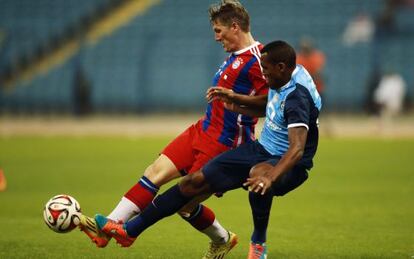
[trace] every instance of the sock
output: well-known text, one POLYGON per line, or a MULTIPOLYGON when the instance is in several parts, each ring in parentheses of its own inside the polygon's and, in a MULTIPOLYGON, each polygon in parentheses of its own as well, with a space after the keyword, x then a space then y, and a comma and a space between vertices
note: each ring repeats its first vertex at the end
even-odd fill
POLYGON ((132 219, 125 224, 126 231, 130 237, 136 237, 140 234, 146 229, 155 223, 163 218, 174 214, 192 199, 194 197, 187 197, 183 195, 180 191, 178 184, 172 187, 162 194, 156 197, 151 204, 147 206, 146 210, 143 210, 139 216, 132 219))
POLYGON ((151 202, 153 200, 159 189, 159 188, 146 177, 142 176, 138 183, 131 188, 124 196, 135 204, 141 209, 139 210, 144 210, 151 202))
POLYGON ((229 237, 228 231, 221 226, 219 222, 215 219, 215 215, 213 211, 207 207, 203 205, 199 204, 188 216, 182 216, 182 218, 188 222, 196 229, 205 234, 215 243, 225 243, 228 241, 229 237))
POLYGON ((151 182, 147 177, 143 176, 138 183, 133 186, 124 196, 112 212, 108 216, 108 218, 117 221, 121 220, 125 222, 133 216, 137 214, 148 206, 148 205, 154 198, 159 189, 156 185, 151 182))
POLYGON ((124 222, 128 221, 131 217, 139 213, 140 212, 140 208, 134 203, 128 199, 122 196, 121 200, 115 208, 107 217, 108 218, 117 222, 121 221, 124 222))
POLYGON ((262 244, 266 242, 267 227, 268 225, 269 218, 273 197, 273 193, 269 192, 264 195, 257 194, 255 193, 249 192, 249 200, 252 211, 254 227, 254 230, 251 239, 252 242, 258 244, 262 244))

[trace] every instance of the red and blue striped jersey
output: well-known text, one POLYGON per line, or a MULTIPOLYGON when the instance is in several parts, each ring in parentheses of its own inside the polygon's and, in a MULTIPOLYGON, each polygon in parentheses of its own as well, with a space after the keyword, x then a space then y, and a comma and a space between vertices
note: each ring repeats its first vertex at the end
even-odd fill
MULTIPOLYGON (((260 51, 264 46, 258 42, 246 48, 231 54, 224 62, 215 75, 213 85, 227 88, 232 90, 236 93, 248 95, 259 95, 266 94, 268 90, 265 79, 263 76, 260 61, 260 51)), ((231 147, 235 147, 245 142, 251 141, 255 139, 255 126, 257 122, 257 118, 255 118, 235 113, 226 109, 221 101, 216 100, 209 103, 206 112, 205 116, 202 120, 202 127, 204 132, 214 139, 227 146, 231 147)))

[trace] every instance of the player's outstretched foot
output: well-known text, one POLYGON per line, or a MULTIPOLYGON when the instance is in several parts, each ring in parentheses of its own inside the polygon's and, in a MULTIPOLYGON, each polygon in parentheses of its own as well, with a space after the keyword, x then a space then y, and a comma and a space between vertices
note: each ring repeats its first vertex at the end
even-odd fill
POLYGON ((221 259, 238 243, 238 239, 237 235, 229 231, 228 232, 229 236, 229 240, 225 243, 218 243, 210 242, 210 245, 208 250, 204 256, 203 259, 221 259))
POLYGON ((136 238, 129 237, 124 227, 125 225, 121 223, 118 223, 103 216, 103 215, 98 214, 95 216, 95 220, 99 229, 103 232, 109 236, 114 238, 117 242, 119 244, 123 247, 128 247, 132 245, 136 238))
POLYGON ((80 229, 82 231, 95 243, 97 247, 101 248, 106 247, 111 237, 102 232, 97 226, 95 219, 92 218, 81 214, 80 218, 80 222, 78 226, 80 229))
POLYGON ((248 255, 248 259, 266 259, 267 257, 267 248, 265 244, 260 244, 250 243, 249 253, 248 255))

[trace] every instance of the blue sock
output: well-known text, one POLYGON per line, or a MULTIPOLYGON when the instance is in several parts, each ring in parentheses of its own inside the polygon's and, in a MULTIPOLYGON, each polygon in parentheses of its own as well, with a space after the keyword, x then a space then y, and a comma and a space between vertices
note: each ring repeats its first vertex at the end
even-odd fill
POLYGON ((127 222, 125 227, 127 232, 130 237, 136 237, 146 229, 155 223, 163 218, 171 215, 175 213, 191 200, 194 197, 186 197, 181 193, 178 185, 175 185, 162 194, 156 197, 139 216, 134 218, 127 222))
POLYGON ((272 202, 273 198, 273 193, 269 192, 264 195, 257 194, 255 193, 249 192, 249 200, 252 211, 254 227, 254 230, 250 240, 254 243, 261 244, 266 242, 267 229, 272 202))

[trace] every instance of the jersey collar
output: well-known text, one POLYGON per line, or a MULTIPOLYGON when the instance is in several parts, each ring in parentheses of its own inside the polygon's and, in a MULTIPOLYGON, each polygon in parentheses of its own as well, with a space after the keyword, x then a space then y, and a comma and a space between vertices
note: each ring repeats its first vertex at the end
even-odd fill
POLYGON ((299 68, 297 65, 292 73, 291 78, 292 79, 283 86, 279 89, 279 93, 280 92, 284 90, 289 87, 292 83, 294 76, 298 73, 299 69, 299 68))
POLYGON ((255 47, 260 44, 260 43, 256 41, 256 42, 249 46, 243 49, 233 52, 234 55, 241 55, 239 54, 243 53, 252 48, 255 47))

